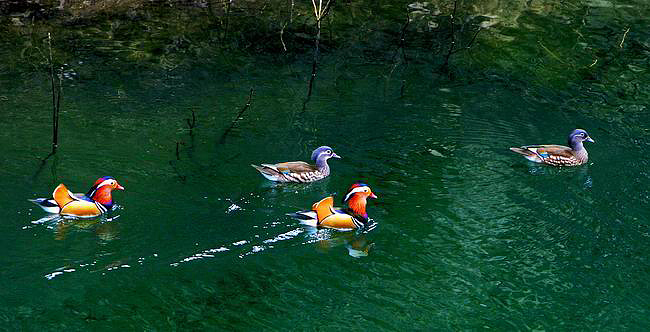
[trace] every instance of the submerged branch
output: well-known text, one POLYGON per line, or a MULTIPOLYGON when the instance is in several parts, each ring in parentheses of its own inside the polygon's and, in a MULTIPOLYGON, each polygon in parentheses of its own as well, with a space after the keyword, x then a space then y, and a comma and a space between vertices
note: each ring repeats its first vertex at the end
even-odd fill
POLYGON ((252 102, 252 98, 254 94, 254 89, 252 88, 251 87, 247 103, 245 105, 240 111, 232 122, 231 124, 225 131, 222 135, 219 141, 219 144, 223 144, 229 132, 234 128, 238 121, 243 115, 246 110, 250 108, 252 102))
POLYGON ((317 73, 318 67, 318 61, 320 48, 321 32, 321 22, 323 18, 327 16, 332 5, 334 1, 330 0, 327 1, 323 9, 322 0, 319 0, 319 4, 317 6, 315 0, 312 0, 312 2, 316 24, 317 31, 314 40, 314 51, 311 74, 308 86, 308 90, 307 97, 303 104, 303 111, 306 105, 310 98, 313 90, 313 87, 317 73))
POLYGON ((457 4, 458 0, 454 0, 454 6, 452 14, 450 16, 451 41, 448 52, 447 53, 445 58, 445 62, 443 63, 442 68, 443 70, 447 70, 449 66, 449 60, 454 51, 455 47, 456 40, 455 35, 455 25, 454 21, 456 16, 457 8, 457 4))
MULTIPOLYGON (((55 156, 58 146, 58 136, 59 122, 60 106, 62 91, 62 85, 63 77, 61 72, 58 76, 59 81, 57 86, 55 79, 54 63, 53 61, 51 37, 51 33, 48 33, 48 40, 49 56, 48 61, 50 66, 49 70, 52 93, 52 145, 52 149, 47 156, 40 160, 40 165, 33 176, 34 180, 43 170, 49 158, 55 156)), ((54 163, 52 167, 56 167, 54 163)))
POLYGON ((191 122, 189 118, 187 118, 185 119, 187 123, 190 134, 191 137, 193 134, 193 128, 195 128, 196 124, 196 119, 195 112, 196 111, 192 110, 192 117, 191 122))
POLYGON ((539 44, 551 57, 564 64, 565 62, 560 58, 544 45, 543 45, 541 41, 538 41, 539 44))
MULTIPOLYGON (((58 146, 58 134, 59 122, 60 104, 62 85, 62 75, 58 74, 59 82, 58 86, 56 85, 55 80, 54 66, 52 52, 51 33, 48 33, 49 62, 50 66, 50 77, 52 93, 52 103, 53 107, 52 120, 52 126, 53 130, 52 135, 52 151, 50 155, 55 153, 58 146)), ((49 154, 47 158, 45 159, 49 158, 49 154)))
POLYGON ((453 52, 454 54, 461 51, 470 49, 474 42, 477 36, 482 29, 480 26, 475 32, 472 38, 469 43, 465 46, 456 50, 453 52))

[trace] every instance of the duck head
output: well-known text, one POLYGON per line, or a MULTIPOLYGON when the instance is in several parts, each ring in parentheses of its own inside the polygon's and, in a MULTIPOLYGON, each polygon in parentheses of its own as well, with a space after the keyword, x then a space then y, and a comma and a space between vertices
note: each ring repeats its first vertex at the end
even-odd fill
POLYGON ((105 176, 97 180, 87 193, 86 196, 110 208, 113 205, 111 192, 114 190, 124 190, 124 187, 119 184, 113 177, 109 176, 105 176))
POLYGON ((583 145, 581 144, 586 141, 587 142, 595 143, 595 142, 584 129, 574 129, 576 130, 572 131, 568 138, 568 144, 571 148, 575 150, 579 147, 583 145))
POLYGON ((313 151, 311 158, 312 160, 318 163, 320 161, 324 161, 330 158, 342 158, 336 154, 331 147, 327 146, 322 146, 313 151))
POLYGON ((368 216, 366 210, 367 198, 377 198, 368 185, 360 182, 357 182, 352 185, 346 194, 343 200, 343 203, 356 214, 360 215, 368 219, 368 216))

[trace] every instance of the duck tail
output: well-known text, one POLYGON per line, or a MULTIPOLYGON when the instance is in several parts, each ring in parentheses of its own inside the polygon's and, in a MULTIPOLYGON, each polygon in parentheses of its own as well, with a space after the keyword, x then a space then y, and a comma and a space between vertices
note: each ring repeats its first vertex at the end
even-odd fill
POLYGON ((64 184, 60 184, 60 185, 56 187, 53 193, 53 198, 60 208, 62 208, 67 204, 75 200, 74 195, 74 194, 70 192, 64 184))
POLYGON ((526 156, 533 156, 536 154, 528 149, 515 147, 511 147, 510 150, 516 153, 526 156))
POLYGON ((263 171, 263 167, 253 164, 250 165, 258 171, 261 172, 263 171))
POLYGON ((260 174, 269 180, 273 181, 277 181, 279 179, 277 178, 281 176, 281 173, 266 164, 258 165, 251 164, 251 166, 257 170, 260 174))
POLYGON ((299 212, 290 213, 286 214, 286 215, 299 220, 315 220, 317 219, 317 215, 315 211, 297 211, 299 212))

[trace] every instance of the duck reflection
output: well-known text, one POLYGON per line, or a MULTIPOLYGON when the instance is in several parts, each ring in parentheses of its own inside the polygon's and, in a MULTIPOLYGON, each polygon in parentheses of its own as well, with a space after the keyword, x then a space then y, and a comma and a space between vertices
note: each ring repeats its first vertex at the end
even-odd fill
POLYGON ((366 232, 344 232, 333 229, 318 229, 310 227, 311 231, 306 235, 316 239, 317 249, 322 252, 328 252, 333 249, 343 246, 348 250, 348 254, 352 257, 358 258, 368 256, 371 249, 374 245, 373 241, 368 240, 366 232))
POLYGON ((528 172, 532 175, 550 175, 567 174, 567 171, 574 175, 574 179, 580 183, 585 189, 593 187, 593 180, 590 174, 589 169, 589 165, 585 165, 581 167, 577 168, 560 167, 560 168, 549 167, 545 165, 536 164, 532 163, 528 163, 528 172))
POLYGON ((84 232, 94 231, 98 238, 103 241, 108 242, 112 241, 118 238, 119 231, 118 224, 110 221, 112 221, 120 216, 119 215, 109 218, 105 216, 89 219, 71 218, 58 215, 51 215, 32 222, 34 224, 46 224, 48 228, 54 230, 54 238, 57 240, 65 240, 69 234, 77 231, 84 232))

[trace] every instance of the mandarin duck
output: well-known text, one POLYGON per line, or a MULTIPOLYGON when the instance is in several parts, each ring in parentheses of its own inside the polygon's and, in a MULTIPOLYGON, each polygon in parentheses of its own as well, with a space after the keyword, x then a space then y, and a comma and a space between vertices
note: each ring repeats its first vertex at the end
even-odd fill
POLYGON ((113 177, 106 176, 98 179, 86 194, 72 194, 63 183, 57 186, 53 193, 53 198, 44 198, 30 199, 30 201, 36 204, 49 213, 81 217, 93 217, 98 216, 108 211, 113 207, 112 194, 112 190, 125 190, 113 177))
POLYGON ((338 208, 333 206, 334 201, 332 196, 327 197, 318 202, 314 203, 311 211, 300 211, 289 215, 309 225, 326 228, 349 229, 360 229, 365 227, 368 223, 369 219, 366 210, 367 198, 377 198, 368 185, 359 182, 352 185, 344 197, 343 203, 347 205, 343 208, 338 208))
POLYGON ((568 137, 568 146, 556 145, 539 145, 523 146, 519 148, 511 147, 510 150, 523 155, 527 159, 534 162, 546 164, 554 166, 576 166, 584 164, 588 161, 588 153, 583 144, 584 141, 595 143, 595 142, 584 129, 575 129, 568 137))
POLYGON ((315 165, 310 164, 301 161, 287 162, 272 164, 251 165, 266 178, 272 181, 281 182, 299 182, 297 183, 313 182, 327 177, 330 173, 330 169, 327 160, 332 157, 336 158, 340 158, 329 146, 322 146, 313 151, 311 159, 315 161, 315 165))

